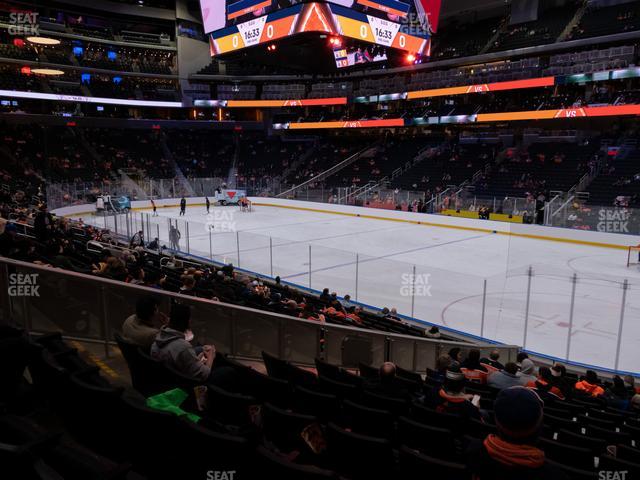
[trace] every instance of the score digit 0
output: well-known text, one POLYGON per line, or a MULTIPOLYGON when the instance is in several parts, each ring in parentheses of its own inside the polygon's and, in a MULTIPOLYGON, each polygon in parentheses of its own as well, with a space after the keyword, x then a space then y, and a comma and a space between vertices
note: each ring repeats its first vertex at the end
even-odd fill
POLYGON ((272 37, 273 39, 274 32, 274 28, 271 24, 267 26, 266 32, 267 38, 271 39, 272 37))
POLYGON ((363 25, 360 26, 360 32, 361 38, 366 39, 368 35, 368 31, 367 26, 363 24, 363 25))
POLYGON ((238 34, 234 34, 232 38, 232 44, 233 48, 238 48, 239 44, 238 34))

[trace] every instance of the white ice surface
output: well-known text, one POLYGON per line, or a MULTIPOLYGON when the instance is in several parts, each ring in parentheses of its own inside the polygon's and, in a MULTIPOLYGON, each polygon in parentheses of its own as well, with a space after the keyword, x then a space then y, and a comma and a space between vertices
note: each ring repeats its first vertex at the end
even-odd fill
MULTIPOLYGON (((130 232, 138 230, 142 217, 152 237, 157 236, 168 246, 168 227, 170 219, 177 219, 181 234, 180 249, 190 253, 222 262, 230 262, 243 269, 268 275, 278 275, 285 281, 318 290, 327 287, 341 296, 348 293, 359 302, 376 307, 395 307, 403 314, 414 318, 476 335, 481 334, 484 279, 486 284, 484 338, 505 343, 523 345, 525 341, 526 300, 529 281, 528 268, 533 268, 525 349, 564 359, 567 352, 573 282, 572 275, 577 274, 572 332, 569 357, 571 361, 614 369, 625 277, 628 281, 618 370, 640 372, 640 269, 626 267, 626 252, 622 250, 446 228, 256 205, 251 213, 240 212, 237 207, 212 207, 212 214, 207 217, 204 207, 188 207, 186 215, 179 218, 177 208, 160 209, 158 217, 147 217, 149 212, 131 214, 135 222, 129 226, 130 232), (417 273, 415 295, 411 295, 411 276, 414 266, 417 273), (215 225, 210 236, 207 223, 215 225)), ((125 216, 119 216, 118 232, 127 233, 125 216)), ((104 226, 105 218, 92 219, 99 226, 104 226)), ((111 216, 107 226, 114 228, 111 216)))

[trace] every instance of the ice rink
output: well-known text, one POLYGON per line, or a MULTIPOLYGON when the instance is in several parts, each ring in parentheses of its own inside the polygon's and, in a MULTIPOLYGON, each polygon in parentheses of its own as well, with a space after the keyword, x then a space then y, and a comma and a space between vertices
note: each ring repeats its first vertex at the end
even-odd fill
MULTIPOLYGON (((158 217, 151 217, 150 211, 132 213, 127 230, 126 216, 117 216, 119 233, 132 233, 143 223, 150 237, 159 236, 162 244, 169 246, 169 224, 176 225, 181 234, 179 249, 200 257, 233 264, 244 270, 281 277, 284 281, 316 290, 327 287, 341 295, 348 294, 361 303, 377 307, 396 307, 401 314, 503 343, 524 345, 527 350, 562 359, 568 356, 571 361, 607 368, 615 368, 619 331, 621 336, 618 370, 640 372, 640 269, 626 267, 627 252, 623 250, 489 233, 266 206, 255 206, 249 214, 234 207, 212 207, 209 217, 202 206, 189 206, 185 216, 179 217, 177 208, 160 209, 158 217), (623 310, 624 279, 629 279, 623 310)), ((97 225, 115 228, 113 217, 92 219, 97 225)))

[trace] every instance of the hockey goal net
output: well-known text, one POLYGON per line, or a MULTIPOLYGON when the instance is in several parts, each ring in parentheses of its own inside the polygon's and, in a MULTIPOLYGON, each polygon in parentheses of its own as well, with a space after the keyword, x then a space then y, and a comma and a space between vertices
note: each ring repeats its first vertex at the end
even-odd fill
POLYGON ((241 212, 252 212, 253 210, 252 202, 248 199, 245 197, 241 199, 240 200, 238 204, 238 205, 241 212))
POLYGON ((628 247, 627 267, 629 267, 633 265, 640 265, 640 245, 636 246, 632 246, 628 247))

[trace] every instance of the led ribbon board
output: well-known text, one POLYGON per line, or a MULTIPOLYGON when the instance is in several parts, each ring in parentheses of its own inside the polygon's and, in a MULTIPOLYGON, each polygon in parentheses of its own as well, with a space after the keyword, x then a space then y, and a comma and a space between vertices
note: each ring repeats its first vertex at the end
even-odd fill
POLYGON ((579 118, 640 115, 640 104, 624 105, 593 107, 583 107, 534 111, 524 111, 437 117, 406 119, 401 118, 377 120, 334 121, 320 122, 295 122, 283 124, 273 124, 274 129, 331 129, 354 128, 397 127, 457 123, 496 122, 501 121, 538 120, 566 120, 579 118))
POLYGON ((554 85, 555 81, 554 77, 543 77, 539 78, 500 82, 485 84, 478 84, 465 86, 444 88, 427 90, 413 91, 407 92, 406 98, 409 100, 442 96, 501 91, 552 86, 554 85))
POLYGON ((429 35, 420 36, 403 32, 400 24, 391 21, 368 15, 334 4, 324 4, 312 2, 297 5, 214 32, 210 35, 210 47, 212 56, 219 55, 258 45, 301 33, 316 32, 331 35, 338 35, 402 50, 416 54, 428 55, 430 48, 430 39, 429 35))
POLYGON ((332 129, 355 128, 397 127, 401 127, 405 125, 404 119, 400 118, 396 119, 372 120, 337 121, 319 122, 309 122, 274 124, 274 129, 285 129, 289 130, 300 129, 332 129))
POLYGON ((347 105, 347 97, 333 97, 331 98, 303 99, 271 100, 194 100, 194 106, 199 107, 215 107, 238 108, 248 108, 253 107, 257 108, 280 107, 297 107, 316 106, 339 105, 347 105))
POLYGON ((524 120, 565 119, 572 119, 586 117, 624 116, 633 115, 640 115, 640 105, 631 104, 633 105, 622 105, 595 107, 583 107, 569 108, 550 110, 510 112, 481 114, 477 114, 477 122, 513 121, 524 120))
POLYGON ((115 105, 135 106, 146 107, 181 108, 183 106, 181 102, 124 99, 80 96, 42 93, 36 92, 31 92, 8 90, 0 90, 0 97, 8 97, 41 100, 57 101, 81 103, 93 103, 115 105))

